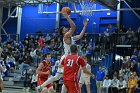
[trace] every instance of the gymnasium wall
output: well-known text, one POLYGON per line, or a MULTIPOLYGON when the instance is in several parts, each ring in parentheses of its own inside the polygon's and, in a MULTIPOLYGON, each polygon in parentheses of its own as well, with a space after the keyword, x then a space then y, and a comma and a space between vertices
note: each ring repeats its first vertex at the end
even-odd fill
MULTIPOLYGON (((21 40, 25 38, 26 33, 35 33, 37 31, 42 31, 43 33, 50 32, 48 33, 54 32, 54 31, 56 24, 56 14, 38 14, 38 6, 23 6, 22 16, 21 25, 21 40)), ((117 21, 116 22, 117 15, 115 11, 110 11, 112 12, 94 12, 92 17, 88 17, 90 20, 87 29, 86 33, 100 33, 104 32, 106 28, 109 24, 116 25, 117 21)), ((72 14, 70 15, 73 21, 75 22, 76 26, 76 34, 80 33, 83 27, 83 20, 87 18, 86 17, 78 14, 72 14)), ((6 23, 5 28, 8 33, 15 33, 16 35, 17 25, 17 18, 12 18, 6 23)), ((65 18, 61 15, 60 18, 60 26, 64 26, 69 27, 69 24, 65 18)), ((56 4, 50 4, 52 5, 48 6, 47 11, 56 11, 56 4)), ((8 9, 4 9, 4 14, 3 19, 4 21, 7 17, 8 9)), ((96 8, 97 9, 106 9, 105 7, 97 3, 96 8)), ((61 8, 65 6, 67 6, 71 8, 72 11, 73 9, 71 4, 67 4, 65 5, 61 5, 61 8)), ((76 5, 77 10, 81 10, 81 9, 80 5, 76 5)))
MULTIPOLYGON (((25 6, 24 5, 22 14, 21 29, 21 39, 23 39, 27 32, 28 33, 34 33, 38 31, 42 31, 44 33, 51 32, 55 31, 52 29, 55 29, 56 21, 56 14, 46 14, 48 15, 44 14, 38 14, 38 6, 25 6)), ((53 4, 47 7, 47 11, 51 12, 52 11, 56 11, 56 4, 53 4)))
MULTIPOLYGON (((127 30, 130 26, 135 32, 137 29, 140 25, 140 19, 138 19, 138 17, 131 11, 124 11, 122 12, 121 13, 121 25, 125 25, 125 26, 127 30)), ((140 0, 131 0, 134 2, 130 3, 128 2, 132 8, 139 7, 140 5, 140 0)), ((121 7, 124 8, 128 8, 128 6, 123 2, 122 1, 121 7)), ((140 17, 140 12, 140 11, 137 11, 135 12, 139 14, 140 17)))
MULTIPOLYGON (((3 27, 8 34, 12 34, 11 37, 11 38, 15 39, 17 37, 15 35, 17 31, 17 18, 10 18, 5 24, 3 27)), ((5 21, 8 17, 8 9, 7 8, 3 8, 3 18, 2 23, 6 22, 5 21)), ((2 39, 3 41, 7 39, 7 36, 6 35, 2 35, 2 39)), ((2 29, 1 32, 3 34, 5 34, 2 29)), ((14 8, 11 9, 11 10, 12 11, 14 8)), ((15 14, 16 13, 12 14, 15 15, 15 14)))

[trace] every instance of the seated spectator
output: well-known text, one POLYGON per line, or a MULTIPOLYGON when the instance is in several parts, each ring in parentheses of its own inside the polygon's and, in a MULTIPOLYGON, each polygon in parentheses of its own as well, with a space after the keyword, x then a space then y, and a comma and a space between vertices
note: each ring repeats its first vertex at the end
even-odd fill
POLYGON ((44 38, 41 36, 40 36, 37 42, 38 42, 38 43, 43 49, 44 45, 44 38))
POLYGON ((118 92, 121 93, 126 93, 127 83, 123 78, 123 76, 121 76, 119 77, 118 88, 118 92))
POLYGON ((37 60, 36 59, 36 49, 35 51, 33 47, 30 52, 30 56, 32 59, 32 63, 30 63, 34 65, 37 60))
POLYGON ((15 58, 11 55, 10 54, 9 61, 10 67, 16 68, 15 67, 15 63, 16 65, 15 58))
POLYGON ((124 63, 119 71, 119 76, 121 76, 125 74, 126 72, 126 70, 124 65, 124 63))
POLYGON ((131 61, 130 70, 130 71, 135 72, 137 71, 137 66, 134 60, 132 63, 131 61))
POLYGON ((135 88, 135 93, 140 93, 140 78, 137 83, 136 90, 135 88))
POLYGON ((114 75, 112 80, 111 81, 111 86, 109 88, 109 93, 118 93, 118 85, 119 87, 118 83, 119 85, 119 80, 118 80, 116 75, 114 75))
POLYGON ((133 72, 134 77, 138 80, 138 77, 137 72, 133 72))
POLYGON ((22 70, 27 69, 31 66, 25 62, 27 61, 25 59, 24 63, 23 61, 21 65, 19 65, 19 68, 22 70))
POLYGON ((108 93, 108 88, 109 88, 111 84, 111 80, 109 79, 108 75, 106 75, 103 82, 103 86, 101 88, 101 93, 108 93))
POLYGON ((44 49, 43 47, 42 49, 42 53, 43 55, 49 52, 50 52, 48 45, 45 45, 44 49))
POLYGON ((133 73, 131 73, 130 79, 128 81, 128 89, 129 87, 128 93, 134 93, 134 91, 137 85, 137 79, 135 78, 133 73))

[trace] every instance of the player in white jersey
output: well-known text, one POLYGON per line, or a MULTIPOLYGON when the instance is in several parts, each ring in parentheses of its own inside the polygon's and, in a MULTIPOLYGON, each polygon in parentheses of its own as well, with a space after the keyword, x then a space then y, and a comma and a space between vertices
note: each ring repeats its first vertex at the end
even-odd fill
MULTIPOLYGON (((79 82, 80 93, 82 93, 81 90, 83 84, 85 84, 86 85, 87 93, 91 93, 90 90, 90 76, 84 73, 82 69, 81 72, 81 74, 79 82)), ((91 66, 87 63, 87 59, 88 55, 86 54, 83 58, 85 59, 86 65, 86 69, 91 72, 91 66)))
MULTIPOLYGON (((59 30, 60 35, 62 35, 63 39, 64 53, 65 54, 61 57, 60 62, 61 65, 61 62, 68 53, 69 55, 70 50, 70 46, 76 42, 74 41, 76 41, 82 38, 85 32, 89 19, 86 19, 84 22, 84 26, 80 34, 73 37, 72 36, 73 32, 74 33, 76 27, 74 23, 66 12, 64 13, 62 13, 65 18, 67 19, 70 24, 70 28, 71 27, 69 31, 66 27, 62 26, 59 30)), ((37 92, 44 87, 50 83, 54 82, 54 81, 58 80, 63 77, 63 72, 64 68, 58 68, 57 74, 54 76, 52 76, 40 86, 39 86, 36 88, 37 92)), ((61 93, 66 93, 67 91, 64 85, 64 83, 62 87, 61 93)))

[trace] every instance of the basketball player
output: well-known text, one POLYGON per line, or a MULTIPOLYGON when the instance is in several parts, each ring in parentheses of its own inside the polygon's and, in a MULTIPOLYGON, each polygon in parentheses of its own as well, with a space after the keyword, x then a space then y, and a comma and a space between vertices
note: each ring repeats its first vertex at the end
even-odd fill
POLYGON ((86 69, 86 63, 82 57, 78 56, 78 50, 77 45, 73 44, 72 46, 71 44, 70 51, 71 54, 68 54, 62 61, 60 67, 63 66, 64 66, 64 72, 63 77, 64 83, 68 92, 69 93, 79 93, 80 89, 79 91, 78 77, 78 73, 80 68, 81 67, 84 73, 90 76, 91 76, 95 77, 94 76, 91 72, 86 69))
MULTIPOLYGON (((42 61, 39 65, 36 71, 36 74, 38 74, 38 83, 37 81, 38 85, 40 85, 46 81, 50 75, 51 67, 50 61, 51 57, 51 55, 52 54, 48 53, 46 54, 45 54, 44 58, 45 56, 45 60, 42 61)), ((53 84, 49 83, 51 84, 48 84, 45 86, 46 87, 42 89, 41 93, 48 93, 46 92, 52 93, 56 93, 53 89, 53 84)))
MULTIPOLYGON (((87 93, 91 93, 90 90, 90 75, 84 73, 82 69, 81 70, 81 76, 79 81, 80 93, 82 93, 81 90, 83 84, 85 84, 86 85, 87 93)), ((87 63, 87 59, 88 55, 86 53, 86 55, 82 57, 84 58, 86 64, 86 68, 90 73, 91 71, 91 66, 87 63)))
MULTIPOLYGON (((89 19, 85 20, 84 22, 84 26, 80 34, 73 37, 71 37, 74 32, 76 27, 74 23, 66 12, 62 13, 63 15, 68 21, 70 23, 70 27, 71 27, 69 31, 66 27, 62 26, 59 30, 60 36, 61 34, 63 38, 63 42, 64 46, 63 44, 64 48, 64 55, 61 57, 60 62, 61 64, 61 62, 68 53, 69 55, 70 50, 70 46, 76 42, 74 41, 76 41, 82 38, 84 34, 87 27, 87 26, 89 19)), ((53 76, 51 77, 40 86, 36 87, 36 91, 38 92, 39 91, 45 86, 48 84, 60 79, 61 77, 62 79, 63 73, 63 68, 58 68, 57 74, 53 77, 53 76)), ((61 93, 66 93, 67 91, 64 85, 62 87, 61 93)))

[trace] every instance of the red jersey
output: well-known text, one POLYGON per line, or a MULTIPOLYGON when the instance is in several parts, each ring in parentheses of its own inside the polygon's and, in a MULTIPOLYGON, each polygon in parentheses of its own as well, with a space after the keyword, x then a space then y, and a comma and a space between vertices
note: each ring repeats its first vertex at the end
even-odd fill
MULTIPOLYGON (((41 70, 42 72, 46 72, 50 70, 51 70, 51 64, 49 62, 49 64, 45 62, 45 60, 42 61, 42 62, 44 66, 43 67, 41 70)), ((41 78, 48 79, 48 76, 50 75, 44 74, 39 74, 38 77, 41 78)))
POLYGON ((86 66, 86 64, 83 58, 82 58, 77 55, 69 55, 71 54, 67 55, 63 61, 61 63, 64 67, 64 72, 63 76, 64 82, 65 80, 74 81, 78 81, 78 73, 80 66, 82 67, 86 66))

